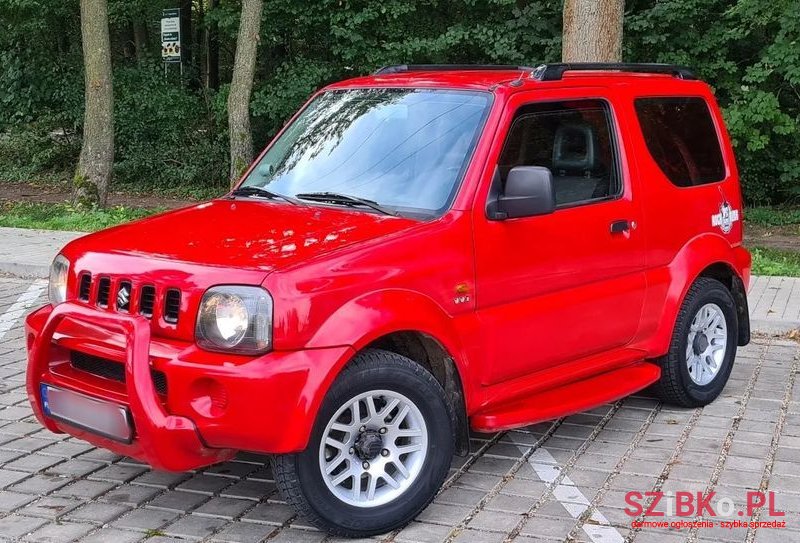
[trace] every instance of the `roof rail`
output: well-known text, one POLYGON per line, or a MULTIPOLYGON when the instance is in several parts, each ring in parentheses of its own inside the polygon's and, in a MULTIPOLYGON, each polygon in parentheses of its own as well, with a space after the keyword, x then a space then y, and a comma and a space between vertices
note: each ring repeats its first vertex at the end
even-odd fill
POLYGON ((383 75, 416 71, 455 71, 478 70, 495 70, 534 71, 533 67, 510 65, 496 65, 464 64, 404 64, 400 65, 386 66, 374 71, 373 75, 383 75))
POLYGON ((540 81, 552 81, 561 80, 566 71, 615 71, 660 74, 669 74, 680 79, 691 80, 697 80, 696 76, 688 67, 667 64, 647 63, 555 63, 539 65, 533 72, 532 77, 540 81))

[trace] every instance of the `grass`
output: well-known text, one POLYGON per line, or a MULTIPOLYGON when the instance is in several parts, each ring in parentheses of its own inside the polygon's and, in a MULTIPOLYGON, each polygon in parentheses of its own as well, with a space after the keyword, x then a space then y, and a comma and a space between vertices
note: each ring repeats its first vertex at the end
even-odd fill
POLYGON ((744 212, 745 218, 748 224, 752 224, 760 226, 771 227, 787 226, 800 224, 800 207, 778 206, 774 207, 758 207, 746 208, 744 212))
POLYGON ((103 210, 97 209, 78 209, 68 204, 16 202, 1 202, 0 207, 0 226, 5 227, 31 228, 90 232, 99 230, 122 223, 141 218, 162 211, 159 209, 144 209, 119 206, 103 210))
POLYGON ((752 273, 754 275, 781 276, 800 277, 800 252, 790 251, 785 251, 767 248, 751 248, 752 258, 753 256, 752 273))

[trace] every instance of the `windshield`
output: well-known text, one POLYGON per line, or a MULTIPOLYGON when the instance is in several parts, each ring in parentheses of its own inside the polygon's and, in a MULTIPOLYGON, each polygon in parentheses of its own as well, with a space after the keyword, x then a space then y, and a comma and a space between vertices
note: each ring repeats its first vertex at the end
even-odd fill
POLYGON ((354 89, 326 92, 315 98, 274 143, 245 179, 241 187, 249 186, 263 188, 280 195, 292 196, 329 192, 370 200, 394 211, 433 215, 445 210, 456 190, 487 113, 490 97, 487 93, 439 90, 403 89, 354 89))

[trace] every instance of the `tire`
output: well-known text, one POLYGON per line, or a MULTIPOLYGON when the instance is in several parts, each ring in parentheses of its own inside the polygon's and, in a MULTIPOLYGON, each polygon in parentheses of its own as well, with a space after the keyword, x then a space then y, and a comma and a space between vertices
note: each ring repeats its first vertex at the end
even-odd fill
POLYGON ((663 374, 653 388, 663 401, 683 407, 698 407, 707 405, 719 396, 726 384, 733 367, 738 341, 738 318, 735 302, 729 290, 720 282, 714 279, 701 277, 692 284, 679 311, 667 355, 659 359, 663 374))
POLYGON ((307 448, 303 452, 276 456, 273 460, 274 477, 281 494, 290 505, 316 527, 335 535, 347 537, 365 537, 385 533, 406 525, 432 501, 448 473, 455 447, 455 417, 441 385, 425 368, 398 354, 380 350, 366 350, 357 354, 332 385, 321 406, 307 448), (384 478, 373 477, 373 473, 389 475, 400 487, 396 488, 384 478), (366 461, 371 471, 360 479, 347 474, 363 472, 366 461), (408 477, 396 466, 399 459, 408 477), (357 408, 361 415, 357 420, 354 412, 357 408), (334 467, 329 476, 322 472, 334 467), (370 419, 370 403, 375 407, 370 419), (359 485, 357 499, 354 490, 359 485))

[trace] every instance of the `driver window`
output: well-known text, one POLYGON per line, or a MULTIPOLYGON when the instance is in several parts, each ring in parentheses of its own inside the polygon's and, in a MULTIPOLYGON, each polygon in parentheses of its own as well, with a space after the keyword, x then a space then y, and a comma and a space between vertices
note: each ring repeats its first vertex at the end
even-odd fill
POLYGON ((608 199, 620 195, 621 189, 608 106, 598 99, 571 102, 539 103, 524 106, 518 109, 497 166, 504 186, 509 171, 516 166, 542 166, 551 169, 557 207, 564 207, 608 199))

